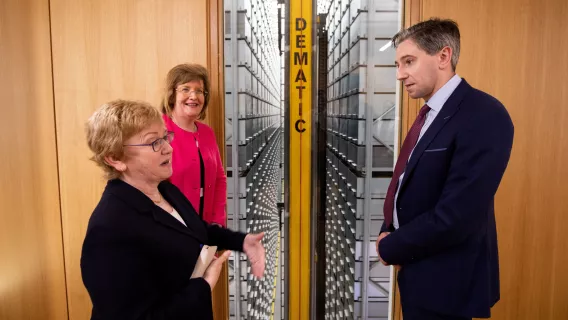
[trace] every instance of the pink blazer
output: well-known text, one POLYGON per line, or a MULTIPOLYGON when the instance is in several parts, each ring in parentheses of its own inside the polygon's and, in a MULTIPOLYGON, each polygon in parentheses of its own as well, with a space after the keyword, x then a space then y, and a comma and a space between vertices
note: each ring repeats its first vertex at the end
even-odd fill
POLYGON ((173 152, 172 164, 173 172, 170 181, 181 190, 191 203, 196 211, 199 212, 200 196, 200 183, 201 179, 200 164, 196 141, 197 141, 203 159, 205 171, 205 180, 203 214, 203 219, 209 223, 216 223, 226 227, 226 196, 227 186, 226 177, 221 159, 219 150, 213 130, 205 124, 200 122, 196 122, 198 129, 195 133, 185 131, 179 127, 168 117, 164 114, 163 118, 168 130, 174 132, 174 138, 172 142, 173 152))

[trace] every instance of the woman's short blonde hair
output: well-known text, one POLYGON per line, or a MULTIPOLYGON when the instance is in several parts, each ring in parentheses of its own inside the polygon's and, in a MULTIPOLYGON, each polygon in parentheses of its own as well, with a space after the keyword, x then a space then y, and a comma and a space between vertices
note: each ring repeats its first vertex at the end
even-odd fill
POLYGON ((179 64, 171 69, 166 76, 163 98, 161 102, 160 108, 162 112, 170 117, 174 108, 176 100, 176 89, 179 85, 196 80, 203 80, 204 90, 207 93, 204 98, 205 99, 203 107, 199 115, 198 119, 201 120, 205 119, 206 111, 210 98, 210 82, 208 72, 204 66, 197 64, 179 64))
POLYGON ((86 131, 87 143, 93 154, 91 158, 96 164, 103 168, 106 178, 110 180, 120 177, 121 173, 111 166, 105 161, 105 157, 110 156, 118 160, 123 159, 124 153, 124 149, 123 145, 126 140, 153 124, 157 122, 163 122, 160 112, 148 103, 140 101, 119 100, 115 100, 104 104, 98 108, 88 120, 86 126, 86 131))

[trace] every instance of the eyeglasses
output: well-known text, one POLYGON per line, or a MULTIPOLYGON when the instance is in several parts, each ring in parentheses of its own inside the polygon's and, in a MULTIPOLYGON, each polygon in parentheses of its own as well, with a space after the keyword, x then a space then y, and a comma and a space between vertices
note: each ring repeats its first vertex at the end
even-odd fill
POLYGON ((196 90, 190 90, 190 89, 186 87, 181 87, 183 88, 176 89, 176 91, 181 93, 185 96, 189 97, 192 93, 197 97, 203 97, 208 95, 208 92, 200 89, 196 90))
POLYGON ((165 136, 157 139, 151 143, 143 144, 136 144, 122 145, 125 146, 151 146, 154 152, 157 152, 161 150, 163 146, 164 142, 172 143, 174 136, 174 132, 169 131, 165 136))

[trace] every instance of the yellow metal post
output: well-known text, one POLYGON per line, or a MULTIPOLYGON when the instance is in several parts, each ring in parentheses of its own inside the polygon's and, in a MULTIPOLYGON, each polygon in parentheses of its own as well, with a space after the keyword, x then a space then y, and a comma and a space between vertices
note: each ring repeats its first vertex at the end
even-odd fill
POLYGON ((312 0, 291 0, 289 24, 290 36, 290 47, 289 112, 290 143, 289 154, 289 272, 289 319, 293 320, 310 318, 310 240, 311 161, 312 109, 312 65, 313 61, 312 48, 312 0))

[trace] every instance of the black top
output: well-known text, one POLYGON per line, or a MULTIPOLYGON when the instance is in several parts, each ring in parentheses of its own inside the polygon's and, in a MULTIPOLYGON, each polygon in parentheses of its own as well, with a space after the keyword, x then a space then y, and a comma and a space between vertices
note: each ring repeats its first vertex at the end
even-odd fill
MULTIPOLYGON (((199 147, 197 147, 200 163, 200 189, 201 187, 200 196, 199 215, 203 220, 203 213, 204 199, 205 179, 205 168, 203 158, 201 153, 199 147)), ((197 139, 196 142, 197 144, 197 139)))
POLYGON ((159 319, 213 319, 212 312, 211 288, 203 278, 189 279, 203 244, 216 245, 221 249, 242 251, 245 234, 232 231, 204 223, 198 216, 188 200, 177 187, 165 180, 157 187, 162 195, 176 210, 188 227, 182 224, 173 216, 156 205, 142 192, 123 181, 116 179, 108 182, 101 199, 91 216, 82 249, 81 264, 82 277, 93 304, 91 319, 119 320, 136 319, 154 320, 159 319))
MULTIPOLYGON (((201 153, 200 150, 198 141, 195 135, 193 135, 196 145, 199 157, 200 163, 200 202, 198 212, 199 210, 199 215, 203 220, 204 193, 205 185, 205 168, 203 158, 201 153)), ((196 128, 196 133, 199 129, 196 122, 195 124, 196 128)))

